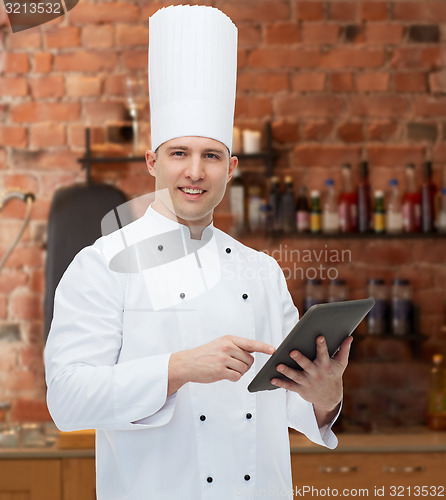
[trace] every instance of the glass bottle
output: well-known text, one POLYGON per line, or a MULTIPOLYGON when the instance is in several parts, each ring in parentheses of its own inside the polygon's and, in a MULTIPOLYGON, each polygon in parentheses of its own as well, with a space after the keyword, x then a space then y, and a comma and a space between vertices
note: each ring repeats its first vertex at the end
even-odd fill
POLYGON ((310 225, 310 209, 307 198, 307 191, 305 186, 300 186, 299 188, 297 200, 296 205, 296 228, 299 233, 303 233, 309 231, 310 225))
POLYGON ((402 208, 401 203, 401 198, 398 186, 398 181, 395 179, 391 179, 389 182, 390 190, 387 207, 386 216, 386 231, 390 234, 394 234, 401 233, 403 228, 402 208))
POLYGON ((310 232, 316 234, 321 232, 321 211, 320 196, 320 192, 316 190, 312 190, 310 194, 311 200, 310 223, 310 232))
POLYGON ((439 203, 439 207, 436 227, 437 225, 437 231, 440 233, 446 233, 446 188, 442 188, 439 203))
POLYGON ((339 230, 338 200, 337 194, 334 185, 334 179, 327 179, 325 182, 326 188, 326 192, 324 200, 322 215, 322 232, 326 234, 330 234, 337 233, 339 230))
POLYGON ((335 302, 346 301, 348 297, 348 293, 346 281, 343 279, 334 279, 329 281, 328 289, 327 302, 335 302))
POLYGON ((420 194, 417 189, 415 182, 415 167, 412 163, 405 166, 406 184, 406 188, 402 202, 403 226, 404 231, 408 233, 420 232, 421 222, 420 194))
POLYGON ((435 354, 432 360, 433 364, 430 372, 429 395, 428 420, 428 428, 435 431, 446 430, 446 370, 444 363, 443 355, 439 354, 435 354))
POLYGON ((351 175, 351 164, 344 164, 341 169, 342 179, 342 187, 338 203, 339 225, 339 230, 343 233, 357 232, 357 204, 358 206, 357 192, 354 190, 351 175))
POLYGON ((384 335, 387 333, 388 315, 388 292, 386 284, 383 279, 372 279, 374 278, 368 280, 368 296, 375 298, 375 304, 368 314, 366 318, 367 333, 370 335, 384 335))
POLYGON ((242 233, 245 228, 245 190, 240 171, 237 167, 232 178, 229 190, 229 200, 231 213, 233 217, 233 228, 236 234, 242 233))
POLYGON ((409 280, 405 279, 394 279, 392 287, 392 299, 391 316, 392 320, 391 324, 392 328, 392 334, 399 336, 409 335, 412 331, 413 306, 412 304, 411 289, 409 280))
POLYGON ((435 200, 437 188, 436 187, 432 180, 432 163, 428 161, 424 163, 423 174, 423 180, 421 188, 421 227, 423 232, 431 232, 434 230, 435 210, 435 200))
POLYGON ((385 218, 384 199, 384 195, 383 191, 377 190, 374 194, 375 200, 373 216, 373 231, 378 234, 385 232, 385 218))
POLYGON ((357 190, 358 210, 358 231, 362 233, 368 232, 371 227, 371 211, 370 188, 368 173, 368 161, 363 161, 360 165, 360 179, 357 190))
POLYGON ((324 289, 321 279, 307 279, 306 282, 305 289, 304 312, 305 312, 312 306, 316 304, 323 303, 325 300, 324 293, 324 289))
POLYGON ((249 227, 250 231, 254 232, 260 230, 262 223, 262 215, 261 208, 264 203, 261 197, 261 190, 260 186, 250 186, 248 189, 248 213, 249 227))
POLYGON ((282 229, 281 201, 281 195, 279 179, 277 176, 272 176, 271 179, 270 190, 268 198, 269 214, 269 227, 272 232, 280 232, 282 229))
POLYGON ((292 176, 287 175, 284 179, 284 184, 285 188, 282 197, 281 201, 282 213, 282 228, 285 233, 291 233, 296 230, 296 226, 295 222, 296 218, 295 205, 295 197, 293 185, 293 180, 292 176))

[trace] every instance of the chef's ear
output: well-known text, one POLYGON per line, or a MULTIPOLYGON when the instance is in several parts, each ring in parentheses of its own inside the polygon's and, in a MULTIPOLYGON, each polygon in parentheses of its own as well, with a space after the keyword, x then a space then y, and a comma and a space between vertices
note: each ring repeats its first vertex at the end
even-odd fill
POLYGON ((237 168, 238 162, 238 158, 235 156, 231 156, 229 162, 228 177, 227 181, 228 183, 231 179, 236 168, 237 168))
POLYGON ((149 150, 147 150, 145 154, 145 158, 147 166, 149 172, 152 176, 156 177, 156 169, 155 164, 157 159, 156 156, 156 152, 149 150))

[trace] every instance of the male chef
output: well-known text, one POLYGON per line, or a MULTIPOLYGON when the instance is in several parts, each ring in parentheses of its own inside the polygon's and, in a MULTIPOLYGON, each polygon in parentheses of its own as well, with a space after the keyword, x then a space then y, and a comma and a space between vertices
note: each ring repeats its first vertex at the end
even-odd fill
MULTIPOLYGON (((213 226, 213 210, 221 200, 238 161, 231 155, 236 73, 237 29, 229 18, 215 8, 200 6, 172 6, 160 10, 150 18, 149 67, 152 149, 145 154, 149 171, 156 179, 155 199, 141 218, 107 234, 78 254, 65 273, 56 292, 54 317, 45 352, 48 408, 61 430, 96 429, 97 498, 101 500, 233 500, 237 498, 293 498, 288 435, 289 425, 307 435, 313 442, 332 448, 338 443, 330 428, 339 411, 342 394, 342 375, 348 361, 350 339, 346 340, 334 359, 329 358, 323 337, 318 339, 316 360, 311 362, 296 351, 290 355, 302 366, 302 373, 280 365, 276 368, 287 380, 272 379, 278 390, 250 393, 246 387, 299 318, 287 288, 283 273, 273 258, 248 248, 213 226)), ((115 220, 122 221, 123 215, 118 207, 115 220)))

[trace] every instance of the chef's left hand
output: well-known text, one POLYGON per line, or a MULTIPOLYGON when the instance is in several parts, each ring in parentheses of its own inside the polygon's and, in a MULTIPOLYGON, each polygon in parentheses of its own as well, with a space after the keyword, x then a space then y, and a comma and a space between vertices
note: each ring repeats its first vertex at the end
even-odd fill
POLYGON ((302 369, 301 371, 290 368, 282 364, 277 365, 277 370, 290 380, 272 379, 271 383, 277 386, 297 393, 308 402, 312 403, 319 426, 329 422, 335 417, 343 396, 342 376, 347 366, 351 343, 354 339, 350 336, 345 339, 337 353, 330 358, 324 337, 320 336, 317 339, 317 355, 315 360, 311 361, 301 353, 295 350, 290 353, 291 358, 297 362, 302 369))

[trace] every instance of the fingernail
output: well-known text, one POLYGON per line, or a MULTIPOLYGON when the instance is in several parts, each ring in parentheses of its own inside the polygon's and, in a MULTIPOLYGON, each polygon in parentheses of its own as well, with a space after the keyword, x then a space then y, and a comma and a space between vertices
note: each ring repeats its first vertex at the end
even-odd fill
POLYGON ((282 372, 284 370, 284 366, 283 365, 279 365, 277 368, 278 371, 282 372))
POLYGON ((273 385, 277 385, 277 379, 272 379, 271 382, 273 385))
POLYGON ((294 358, 297 356, 297 352, 295 351, 294 351, 290 353, 290 355, 293 359, 294 358))
POLYGON ((322 337, 319 341, 320 345, 321 344, 325 342, 325 338, 322 337))

